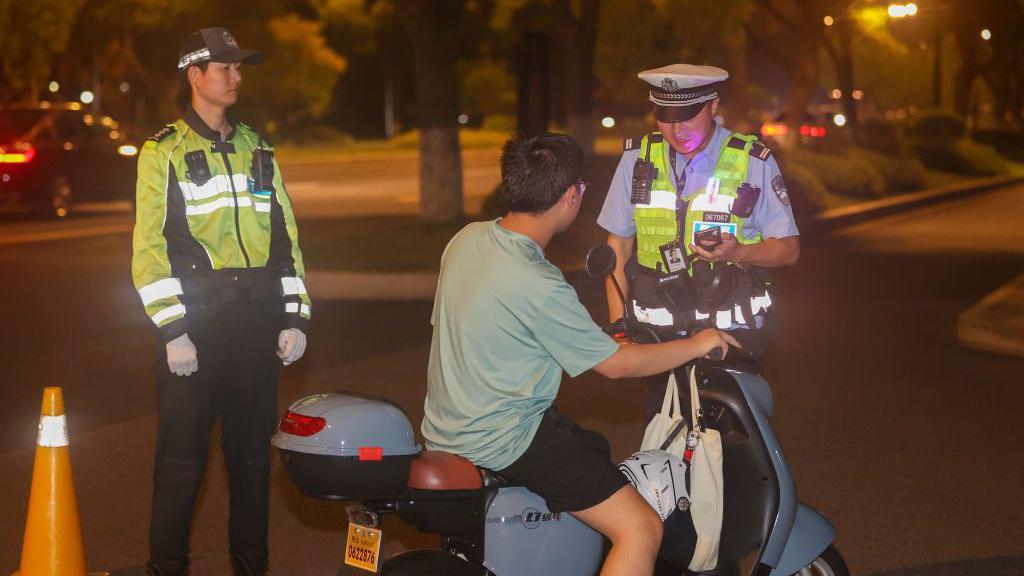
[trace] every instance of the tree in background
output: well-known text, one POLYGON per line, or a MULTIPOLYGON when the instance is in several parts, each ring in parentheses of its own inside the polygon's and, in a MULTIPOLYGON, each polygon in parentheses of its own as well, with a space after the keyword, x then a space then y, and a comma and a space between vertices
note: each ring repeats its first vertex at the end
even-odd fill
POLYGON ((614 113, 630 116, 645 115, 650 111, 647 85, 636 77, 638 72, 675 63, 687 63, 717 66, 729 70, 730 80, 723 94, 724 110, 731 128, 747 131, 751 127, 748 95, 747 52, 747 36, 744 26, 751 16, 753 0, 722 0, 715 2, 691 2, 684 5, 666 0, 607 0, 602 4, 596 54, 597 93, 600 102, 614 113))
POLYGON ((82 0, 0 0, 0 102, 21 99, 36 102, 51 79, 53 57, 65 50, 76 15, 82 5, 82 0))
POLYGON ((437 221, 455 221, 463 216, 462 167, 457 118, 459 101, 458 70, 458 27, 465 9, 465 0, 394 0, 399 17, 412 41, 414 49, 417 124, 420 134, 420 213, 422 219, 437 221))
POLYGON ((595 132, 593 108, 594 88, 594 59, 597 36, 600 4, 599 0, 556 0, 553 7, 555 28, 552 35, 556 54, 563 58, 564 80, 562 92, 564 96, 565 123, 569 133, 577 140, 586 155, 593 154, 595 132))
POLYGON ((305 19, 290 13, 271 19, 267 24, 271 41, 264 64, 246 71, 247 82, 256 85, 259 89, 246 92, 246 104, 263 108, 269 120, 265 128, 272 134, 279 131, 301 137, 313 127, 326 110, 331 98, 333 86, 346 67, 346 61, 327 45, 322 34, 323 24, 318 21, 305 19))

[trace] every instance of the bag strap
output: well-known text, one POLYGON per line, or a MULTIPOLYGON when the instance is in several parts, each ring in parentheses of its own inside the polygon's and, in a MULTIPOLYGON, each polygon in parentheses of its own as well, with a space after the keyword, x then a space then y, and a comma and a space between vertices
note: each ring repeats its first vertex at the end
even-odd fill
POLYGON ((674 413, 677 418, 682 416, 678 388, 674 371, 670 371, 663 400, 662 408, 660 413, 665 416, 671 419, 674 413))
POLYGON ((680 434, 686 431, 687 425, 686 421, 684 419, 680 419, 673 428, 660 446, 659 449, 666 452, 668 449, 680 434))
POLYGON ((695 374, 696 370, 695 365, 691 365, 689 378, 690 382, 691 413, 694 430, 704 431, 706 429, 703 420, 703 412, 700 403, 695 374))

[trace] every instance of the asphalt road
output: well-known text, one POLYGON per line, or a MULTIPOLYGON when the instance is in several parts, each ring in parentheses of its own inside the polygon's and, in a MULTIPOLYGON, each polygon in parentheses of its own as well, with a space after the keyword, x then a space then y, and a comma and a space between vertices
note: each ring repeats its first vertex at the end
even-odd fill
MULTIPOLYGON (((781 323, 766 372, 777 396, 774 423, 797 479, 801 498, 819 509, 838 526, 838 546, 857 575, 1024 574, 1024 505, 1021 500, 1024 388, 1024 361, 961 348, 953 338, 957 314, 1024 270, 1024 188, 1017 187, 876 221, 825 240, 806 240, 800 265, 779 275, 781 323)), ((0 222, 0 415, 7 431, 0 439, 0 571, 16 570, 24 524, 41 387, 63 385, 69 417, 76 483, 90 568, 119 569, 145 560, 150 473, 155 427, 152 375, 156 344, 129 278, 130 239, 126 230, 95 231, 104 226, 124 226, 125 217, 99 215, 59 224, 0 222)), ((430 303, 319 303, 306 358, 281 373, 280 408, 309 392, 349 389, 393 397, 418 424, 425 387, 430 303)), ((339 565, 344 525, 344 505, 306 499, 290 486, 275 460, 272 494, 272 565, 276 574, 333 574, 339 565)), ((608 434, 617 458, 629 454, 642 437, 639 385, 587 375, 564 383, 558 406, 583 424, 608 434)), ((214 448, 193 538, 194 574, 227 574, 225 477, 218 448, 214 448)), ((432 541, 388 521, 386 552, 432 541)), ((598 317, 601 294, 595 281, 580 281, 579 292, 598 317)))

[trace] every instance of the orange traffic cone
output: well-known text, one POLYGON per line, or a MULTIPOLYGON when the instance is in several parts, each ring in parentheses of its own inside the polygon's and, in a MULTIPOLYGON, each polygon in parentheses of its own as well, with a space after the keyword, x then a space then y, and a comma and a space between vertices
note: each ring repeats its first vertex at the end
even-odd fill
POLYGON ((86 576, 86 570, 79 516, 72 475, 67 429, 61 387, 49 387, 44 389, 36 452, 20 569, 14 576, 86 576))

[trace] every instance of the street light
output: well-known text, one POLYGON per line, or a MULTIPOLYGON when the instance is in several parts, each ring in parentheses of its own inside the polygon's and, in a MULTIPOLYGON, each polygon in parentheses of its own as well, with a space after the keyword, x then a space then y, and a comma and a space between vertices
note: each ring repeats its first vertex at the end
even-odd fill
POLYGON ((601 125, 605 128, 612 128, 615 126, 615 122, 614 118, 610 116, 605 116, 607 117, 602 118, 601 125))
POLYGON ((844 114, 840 113, 833 116, 833 121, 835 125, 841 127, 846 124, 847 120, 844 114))
POLYGON ((990 40, 992 36, 992 35, 990 30, 986 28, 981 31, 981 38, 986 41, 990 40))
POLYGON ((887 10, 888 16, 892 18, 902 18, 916 15, 918 11, 918 6, 912 2, 907 4, 890 4, 887 10))
POLYGON ((51 81, 48 86, 48 88, 51 93, 55 93, 59 91, 60 87, 58 82, 56 81, 51 81))
POLYGON ((90 91, 86 90, 81 93, 79 98, 81 102, 85 104, 91 104, 94 100, 94 94, 90 91))
POLYGON ((826 15, 823 20, 823 21, 826 26, 832 26, 835 22, 834 18, 830 15, 826 15))

